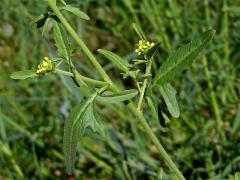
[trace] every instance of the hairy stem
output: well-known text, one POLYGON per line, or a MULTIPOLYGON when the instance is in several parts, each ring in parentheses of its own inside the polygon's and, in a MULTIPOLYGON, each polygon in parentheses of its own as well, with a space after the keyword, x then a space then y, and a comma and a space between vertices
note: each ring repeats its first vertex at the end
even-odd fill
MULTIPOLYGON (((114 85, 110 78, 102 67, 98 62, 92 53, 85 44, 79 37, 78 35, 67 21, 63 16, 57 7, 53 2, 52 0, 48 0, 48 2, 50 6, 63 25, 69 33, 82 49, 89 59, 93 64, 98 71, 101 76, 109 85, 114 91, 120 91, 120 87, 119 89, 115 84, 114 85)), ((131 102, 130 101, 129 106, 132 112, 139 118, 142 125, 145 128, 148 135, 152 141, 157 147, 160 153, 163 157, 170 169, 177 175, 180 180, 185 180, 184 176, 182 174, 172 160, 158 140, 156 136, 153 132, 146 120, 142 112, 138 110, 138 108, 133 104, 135 103, 131 102)), ((144 93, 146 88, 145 86, 144 91, 144 93)), ((150 68, 151 70, 151 65, 150 68)))

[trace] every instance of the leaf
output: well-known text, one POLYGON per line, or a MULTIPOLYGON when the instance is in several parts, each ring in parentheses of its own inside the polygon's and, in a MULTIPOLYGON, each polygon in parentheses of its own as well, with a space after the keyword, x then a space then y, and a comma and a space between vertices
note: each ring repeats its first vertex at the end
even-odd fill
POLYGON ((159 87, 159 90, 163 97, 168 109, 170 113, 173 117, 178 118, 180 114, 180 112, 176 97, 176 90, 172 87, 170 83, 165 83, 161 86, 157 86, 159 87))
POLYGON ((47 33, 51 28, 51 21, 52 19, 51 18, 47 18, 43 26, 42 32, 42 36, 47 34, 47 33))
POLYGON ((58 22, 54 21, 53 22, 53 28, 54 34, 54 38, 58 52, 59 56, 65 58, 68 62, 70 59, 71 53, 71 49, 70 44, 68 40, 67 35, 65 31, 62 27, 58 25, 58 22))
POLYGON ((240 180, 240 172, 236 172, 235 175, 234 180, 240 180))
POLYGON ((85 128, 88 127, 94 132, 97 132, 103 136, 105 136, 105 130, 102 119, 100 117, 98 113, 97 112, 96 108, 95 103, 91 103, 89 107, 88 107, 84 116, 85 121, 86 125, 85 123, 85 128))
POLYGON ((58 17, 52 12, 47 12, 45 13, 40 15, 36 18, 33 20, 31 24, 37 24, 37 28, 39 28, 43 26, 44 26, 45 23, 48 18, 51 18, 57 21, 59 21, 58 17))
POLYGON ((22 70, 24 71, 19 71, 15 72, 10 75, 10 78, 14 79, 23 80, 27 78, 31 78, 39 76, 37 75, 35 70, 22 70))
POLYGON ((158 114, 154 104, 150 97, 146 97, 147 101, 148 104, 151 111, 152 116, 155 121, 159 123, 158 114))
POLYGON ((86 128, 89 127, 95 132, 100 132, 102 135, 104 129, 103 125, 100 121, 94 108, 94 101, 97 96, 98 93, 94 93, 93 95, 86 100, 84 100, 78 105, 73 109, 69 116, 65 121, 64 131, 63 144, 65 161, 67 169, 67 171, 70 175, 73 171, 76 158, 77 144, 79 140, 79 139, 84 133, 86 128))
POLYGON ((159 47, 160 43, 157 43, 147 51, 146 55, 147 59, 153 58, 152 57, 155 53, 159 47))
POLYGON ((61 2, 63 5, 67 5, 65 1, 63 0, 61 0, 61 2))
MULTIPOLYGON (((91 116, 89 117, 95 120, 90 122, 94 122, 92 125, 90 123, 89 127, 95 132, 97 132, 104 137, 106 137, 107 133, 105 126, 103 123, 103 121, 98 112, 97 111, 96 105, 92 105, 91 109, 92 107, 92 114, 91 112, 92 118, 91 116)), ((89 122, 91 121, 87 121, 89 122)))
POLYGON ((161 131, 165 132, 164 128, 162 127, 160 121, 159 122, 158 112, 154 104, 154 103, 150 97, 146 97, 147 101, 148 104, 151 111, 151 115, 154 121, 158 124, 161 131))
POLYGON ((160 105, 158 105, 158 113, 159 121, 160 125, 164 128, 166 128, 166 123, 167 125, 166 120, 166 119, 164 115, 165 115, 161 110, 160 105))
POLYGON ((187 68, 199 54, 207 45, 208 43, 212 38, 215 32, 214 30, 208 30, 200 35, 198 38, 196 38, 191 42, 185 45, 184 45, 178 49, 172 54, 168 57, 166 61, 162 64, 153 80, 152 87, 156 86, 157 84, 162 83, 169 81, 173 79, 178 75, 180 74, 180 72, 187 68))
POLYGON ((110 51, 102 49, 99 49, 98 52, 103 55, 108 59, 113 62, 113 63, 117 65, 118 68, 125 72, 129 72, 131 67, 133 66, 131 65, 125 60, 121 58, 121 57, 114 53, 110 51))
POLYGON ((132 99, 134 97, 138 94, 138 91, 134 89, 130 90, 128 90, 122 91, 118 93, 116 93, 105 95, 99 95, 97 98, 98 101, 105 103, 114 103, 112 104, 116 103, 132 99))
POLYGON ((139 37, 140 39, 145 40, 146 40, 146 37, 139 25, 135 23, 132 24, 133 28, 139 37))
POLYGON ((170 118, 162 111, 160 111, 159 115, 160 113, 162 117, 164 122, 162 122, 164 125, 165 128, 167 125, 168 124, 171 122, 170 118))
POLYGON ((37 28, 39 28, 43 26, 46 20, 49 16, 49 14, 47 13, 45 13, 40 15, 32 21, 32 24, 37 24, 37 28))
POLYGON ((85 20, 90 20, 89 16, 85 13, 80 10, 80 9, 73 7, 69 5, 67 5, 59 9, 61 10, 65 10, 70 12, 82 19, 85 20))

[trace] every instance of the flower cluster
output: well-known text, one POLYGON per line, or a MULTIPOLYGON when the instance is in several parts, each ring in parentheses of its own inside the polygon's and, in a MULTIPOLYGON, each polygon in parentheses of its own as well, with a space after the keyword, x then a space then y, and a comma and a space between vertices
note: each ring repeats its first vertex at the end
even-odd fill
POLYGON ((149 41, 143 40, 139 40, 138 44, 137 45, 137 49, 134 51, 139 55, 143 54, 144 56, 146 54, 148 50, 154 46, 154 45, 153 41, 151 44, 149 41))
POLYGON ((45 74, 45 73, 53 71, 55 67, 54 63, 47 57, 44 57, 44 59, 38 66, 36 73, 39 74, 45 74))

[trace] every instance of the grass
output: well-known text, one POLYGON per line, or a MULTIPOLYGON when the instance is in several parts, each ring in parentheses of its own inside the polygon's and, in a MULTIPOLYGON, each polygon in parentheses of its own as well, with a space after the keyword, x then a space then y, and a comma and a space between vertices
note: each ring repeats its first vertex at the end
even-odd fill
MULTIPOLYGON (((133 45, 139 40, 130 26, 133 21, 140 22, 149 39, 160 42, 161 46, 156 64, 152 64, 155 69, 162 63, 168 53, 204 30, 211 28, 216 29, 216 34, 212 43, 202 56, 192 65, 191 70, 183 73, 180 79, 175 81, 174 85, 178 91, 177 95, 181 112, 180 119, 171 119, 164 134, 158 128, 154 128, 159 138, 187 179, 226 179, 239 170, 239 145, 240 97, 239 74, 240 66, 239 61, 240 55, 238 51, 239 43, 239 12, 233 9, 239 8, 240 4, 235 1, 175 1, 143 0, 140 4, 138 0, 126 1, 113 1, 109 2, 103 1, 70 1, 88 13, 91 19, 89 24, 67 15, 67 17, 93 51, 102 48, 117 52, 129 59, 133 56, 133 45)), ((41 32, 29 24, 37 16, 47 8, 48 3, 13 1, 2 1, 1 10, 4 14, 0 19, 1 31, 0 36, 2 40, 0 44, 0 129, 1 144, 0 149, 0 175, 6 178, 15 179, 21 176, 26 178, 53 179, 58 178, 62 179, 66 176, 63 160, 62 140, 63 128, 63 122, 71 107, 81 100, 78 90, 67 78, 51 76, 24 81, 14 81, 9 78, 10 73, 17 70, 30 68, 37 65, 46 54, 54 55, 56 53, 51 42, 47 42, 46 38, 40 36, 41 32), (10 24, 14 30, 14 34, 7 38, 2 29, 5 24, 10 24)), ((100 109, 105 116, 110 131, 110 135, 107 140, 100 139, 96 134, 93 138, 86 137, 82 138, 78 157, 76 175, 77 177, 93 179, 101 178, 110 179, 155 179, 159 177, 166 179, 174 179, 174 175, 170 172, 161 159, 154 145, 149 145, 149 140, 145 135, 145 131, 131 115, 128 111, 113 106, 100 109)), ((96 72, 92 72, 92 67, 85 59, 80 50, 76 49, 77 55, 73 58, 79 63, 78 68, 83 74, 92 74, 92 77, 98 79, 96 72)), ((120 86, 130 87, 134 86, 127 79, 121 84, 119 73, 112 64, 99 57, 106 70, 120 86)), ((156 127, 155 121, 149 121, 152 127, 156 127)), ((158 101, 164 106, 160 96, 158 101)), ((151 112, 146 112, 150 118, 151 112)), ((167 109, 162 109, 165 113, 167 109)))

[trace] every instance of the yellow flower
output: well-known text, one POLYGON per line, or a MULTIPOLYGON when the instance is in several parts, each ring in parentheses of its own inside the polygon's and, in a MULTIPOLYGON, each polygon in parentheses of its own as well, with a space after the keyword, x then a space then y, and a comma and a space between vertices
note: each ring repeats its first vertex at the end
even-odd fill
POLYGON ((139 55, 143 54, 144 56, 146 54, 148 50, 154 46, 154 45, 153 41, 151 44, 149 41, 143 40, 139 40, 138 44, 137 45, 137 49, 134 51, 139 55))
POLYGON ((55 67, 54 63, 47 57, 44 57, 44 59, 38 66, 36 73, 39 74, 45 74, 45 73, 53 71, 55 67))

